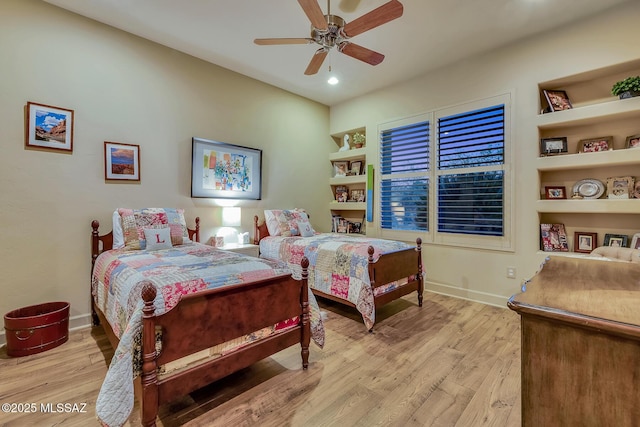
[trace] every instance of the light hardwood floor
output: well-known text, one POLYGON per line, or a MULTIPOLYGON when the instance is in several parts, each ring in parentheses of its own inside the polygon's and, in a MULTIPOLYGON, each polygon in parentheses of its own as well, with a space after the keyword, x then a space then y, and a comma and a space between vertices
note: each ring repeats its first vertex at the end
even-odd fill
MULTIPOLYGON (((323 350, 312 344, 309 370, 301 370, 299 345, 292 347, 162 408, 158 425, 167 426, 440 426, 520 426, 520 327, 518 315, 511 311, 427 292, 422 309, 417 307, 415 292, 378 310, 374 333, 368 333, 357 312, 327 301, 319 301, 326 314, 326 344, 323 350)), ((18 358, 7 357, 5 348, 0 349, 0 403, 36 403, 38 413, 22 414, 0 412, 0 426, 83 426, 98 425, 95 416, 95 402, 110 359, 113 353, 101 327, 71 333, 69 341, 61 346, 40 354, 18 358), (86 413, 40 413, 40 403, 86 403, 86 413)), ((129 425, 140 425, 137 403, 129 425)))

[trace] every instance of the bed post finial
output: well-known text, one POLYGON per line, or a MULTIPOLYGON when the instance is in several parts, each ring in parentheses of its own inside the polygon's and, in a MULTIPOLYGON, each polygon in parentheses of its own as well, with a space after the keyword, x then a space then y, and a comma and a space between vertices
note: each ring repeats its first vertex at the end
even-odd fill
POLYGON ((141 407, 142 424, 145 426, 155 426, 155 423, 158 411, 157 368, 155 342, 155 309, 154 302, 157 292, 156 287, 149 281, 143 281, 143 287, 141 293, 142 298, 144 302, 143 313, 143 334, 142 349, 143 361, 141 379, 141 383, 143 390, 143 401, 141 407))
POLYGON ((199 227, 200 229, 200 219, 201 218, 197 217, 195 219, 195 240, 196 242, 200 242, 199 227))

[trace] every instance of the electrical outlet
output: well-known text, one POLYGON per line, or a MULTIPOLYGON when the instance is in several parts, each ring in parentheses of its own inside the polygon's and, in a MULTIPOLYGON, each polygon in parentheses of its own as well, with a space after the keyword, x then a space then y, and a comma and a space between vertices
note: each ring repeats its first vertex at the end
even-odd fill
POLYGON ((516 277, 516 268, 514 267, 507 267, 507 271, 506 275, 508 279, 509 278, 515 279, 516 277))

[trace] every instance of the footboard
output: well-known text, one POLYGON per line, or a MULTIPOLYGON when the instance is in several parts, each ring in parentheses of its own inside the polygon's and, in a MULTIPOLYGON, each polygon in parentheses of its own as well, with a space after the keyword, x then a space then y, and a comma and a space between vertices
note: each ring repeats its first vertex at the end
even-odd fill
POLYGON ((408 283, 393 290, 375 297, 375 304, 376 308, 380 307, 389 302, 415 291, 418 293, 418 303, 421 308, 423 301, 423 270, 421 248, 422 239, 416 238, 416 247, 382 254, 375 263, 373 258, 374 248, 370 246, 368 250, 369 258, 369 275, 373 291, 376 288, 401 279, 410 278, 408 283))
POLYGON ((303 369, 308 367, 310 332, 307 278, 308 259, 304 258, 302 262, 303 270, 302 280, 295 280, 289 274, 249 283, 187 295, 171 310, 159 316, 154 315, 155 286, 146 284, 142 292, 145 302, 143 326, 142 420, 144 425, 154 425, 159 406, 172 400, 177 396, 185 395, 292 345, 300 342, 303 369), (162 379, 156 378, 157 367, 213 346, 250 333, 296 316, 300 318, 299 324, 295 327, 254 342, 238 350, 162 379), (162 350, 156 355, 155 334, 158 329, 162 331, 162 350))

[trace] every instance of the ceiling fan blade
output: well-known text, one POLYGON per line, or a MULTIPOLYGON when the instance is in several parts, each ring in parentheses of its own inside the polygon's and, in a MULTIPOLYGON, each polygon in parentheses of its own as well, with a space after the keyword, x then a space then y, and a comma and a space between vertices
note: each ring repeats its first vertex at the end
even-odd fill
POLYGON ((342 30, 344 35, 349 38, 357 35, 369 30, 377 27, 402 16, 403 12, 403 5, 397 0, 392 0, 346 24, 342 30))
POLYGON ((349 42, 343 42, 338 46, 338 50, 342 53, 371 65, 377 65, 381 63, 384 59, 384 55, 374 51, 353 43, 349 42))
POLYGON ((355 11, 359 5, 361 0, 341 0, 339 4, 339 9, 343 11, 343 12, 350 13, 355 11))
POLYGON ((325 59, 328 53, 328 49, 324 48, 321 48, 316 51, 309 64, 304 74, 307 75, 312 75, 317 73, 325 59))
POLYGON ((278 45, 299 44, 310 44, 314 42, 314 40, 310 38, 264 38, 260 39, 255 39, 254 43, 258 45, 278 45))
POLYGON ((328 26, 327 21, 317 1, 318 0, 297 0, 307 16, 313 27, 320 30, 328 30, 328 26))

